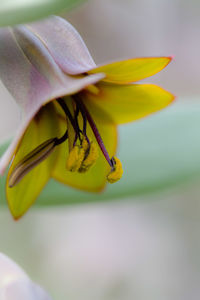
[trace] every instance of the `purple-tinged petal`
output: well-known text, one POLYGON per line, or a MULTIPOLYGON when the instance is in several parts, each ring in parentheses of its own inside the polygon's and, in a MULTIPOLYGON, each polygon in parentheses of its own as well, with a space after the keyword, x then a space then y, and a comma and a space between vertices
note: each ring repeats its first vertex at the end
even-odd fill
POLYGON ((22 109, 22 124, 15 138, 5 153, 0 161, 0 174, 3 174, 13 154, 15 149, 23 135, 30 121, 43 105, 52 100, 59 97, 75 93, 81 90, 88 85, 93 84, 102 79, 105 75, 101 74, 97 74, 83 77, 75 77, 64 74, 55 62, 49 52, 40 40, 31 32, 24 27, 21 26, 13 30, 8 28, 0 29, 0 78, 9 91, 13 96, 22 109))
POLYGON ((62 72, 46 50, 44 46, 33 37, 26 32, 24 36, 21 34, 19 30, 14 30, 8 28, 4 29, 0 29, 0 77, 2 81, 13 96, 18 104, 26 114, 27 106, 31 105, 31 98, 34 98, 34 103, 41 101, 41 93, 46 99, 46 95, 50 96, 52 93, 55 87, 61 87, 64 80, 62 72), (29 47, 30 55, 27 56, 26 45, 29 47))
POLYGON ((65 20, 59 17, 55 16, 51 16, 51 17, 42 21, 33 23, 27 25, 27 27, 35 33, 42 41, 46 46, 51 54, 54 58, 56 62, 64 72, 68 73, 73 75, 83 73, 96 66, 84 42, 79 34, 73 26, 65 20))

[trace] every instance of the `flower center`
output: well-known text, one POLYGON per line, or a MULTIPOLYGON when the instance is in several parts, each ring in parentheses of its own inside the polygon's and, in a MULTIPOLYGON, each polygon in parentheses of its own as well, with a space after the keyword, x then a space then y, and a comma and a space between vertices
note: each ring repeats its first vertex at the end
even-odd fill
POLYGON ((69 149, 69 154, 67 158, 66 167, 67 170, 73 172, 85 173, 94 165, 98 158, 98 152, 97 143, 103 154, 111 169, 107 177, 108 182, 113 183, 120 179, 123 172, 121 163, 119 159, 115 157, 110 158, 96 125, 93 119, 85 105, 78 94, 72 96, 72 100, 69 104, 62 98, 56 99, 65 114, 68 126, 64 134, 60 138, 56 137, 48 140, 41 144, 24 157, 15 167, 10 176, 9 181, 9 186, 12 187, 16 185, 25 175, 51 154, 55 147, 60 145, 68 139, 69 149), (87 128, 88 122, 95 137, 97 144, 93 141, 91 141, 87 135, 87 128), (79 120, 79 113, 82 118, 81 127, 79 120))
POLYGON ((64 111, 72 126, 75 133, 75 137, 73 142, 73 146, 69 154, 67 161, 67 169, 73 172, 77 171, 81 173, 88 171, 91 166, 95 163, 98 157, 98 151, 96 145, 93 141, 90 141, 87 135, 87 123, 89 123, 98 144, 104 156, 111 168, 111 169, 107 177, 108 182, 113 183, 119 180, 123 173, 122 165, 119 159, 115 157, 110 158, 110 157, 95 123, 93 119, 81 98, 80 94, 73 95, 73 100, 75 105, 74 112, 74 118, 71 112, 66 103, 62 98, 57 100, 60 105, 64 111), (79 113, 81 113, 83 121, 83 127, 81 130, 79 125, 78 118, 79 113))

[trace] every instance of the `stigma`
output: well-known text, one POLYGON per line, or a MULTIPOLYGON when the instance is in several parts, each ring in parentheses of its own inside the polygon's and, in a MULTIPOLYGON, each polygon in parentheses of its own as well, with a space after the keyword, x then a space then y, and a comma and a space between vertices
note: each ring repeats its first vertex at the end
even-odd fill
POLYGON ((113 157, 112 160, 113 163, 113 167, 107 176, 107 181, 110 183, 114 183, 120 179, 121 179, 123 172, 123 170, 121 162, 117 157, 113 157))

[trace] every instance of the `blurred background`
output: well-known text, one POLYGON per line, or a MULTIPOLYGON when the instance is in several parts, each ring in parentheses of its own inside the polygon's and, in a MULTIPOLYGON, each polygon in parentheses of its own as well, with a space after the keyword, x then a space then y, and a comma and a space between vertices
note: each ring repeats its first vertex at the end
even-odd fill
MULTIPOLYGON (((32 209, 18 222, 13 222, 7 207, 0 210, 0 251, 5 253, 18 262, 34 280, 45 287, 54 299, 64 300, 68 299, 72 300, 174 300, 199 299, 200 291, 200 216, 199 182, 143 198, 124 199, 105 203, 80 204, 73 206, 32 209)), ((195 0, 89 0, 72 11, 61 14, 76 27, 85 41, 95 61, 99 64, 113 60, 143 56, 174 56, 174 61, 162 72, 146 81, 157 83, 178 96, 177 101, 189 101, 200 94, 200 65, 199 61, 200 45, 200 2, 195 0)), ((5 88, 1 84, 0 136, 3 140, 8 134, 12 134, 19 122, 19 111, 5 88)))

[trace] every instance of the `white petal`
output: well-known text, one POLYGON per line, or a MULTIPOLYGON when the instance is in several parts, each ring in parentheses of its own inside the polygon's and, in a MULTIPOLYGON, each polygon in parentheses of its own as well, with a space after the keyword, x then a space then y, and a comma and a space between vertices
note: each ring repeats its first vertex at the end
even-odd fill
POLYGON ((83 73, 96 66, 84 42, 79 34, 73 26, 65 20, 57 16, 52 16, 48 18, 39 22, 35 22, 27 25, 43 42, 45 44, 52 56, 63 71, 69 74, 78 74, 83 73))
POLYGON ((26 274, 16 263, 6 256, 4 254, 0 253, 0 289, 7 284, 8 284, 13 281, 21 279, 27 279, 28 277, 26 274))

